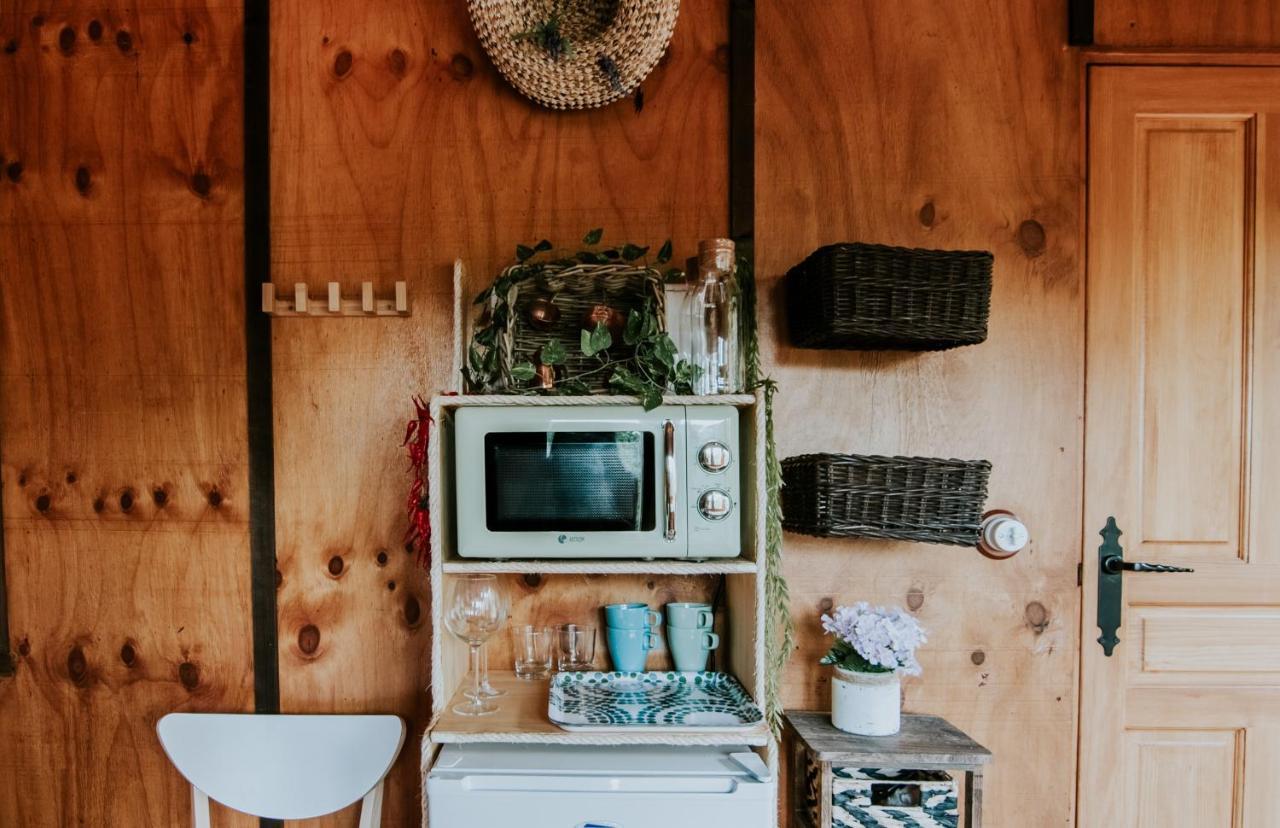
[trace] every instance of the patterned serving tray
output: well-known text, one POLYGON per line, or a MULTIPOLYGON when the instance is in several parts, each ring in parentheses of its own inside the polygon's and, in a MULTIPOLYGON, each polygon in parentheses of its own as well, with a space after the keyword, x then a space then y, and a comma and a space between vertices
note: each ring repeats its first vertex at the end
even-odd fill
POLYGON ((714 672, 562 672, 554 675, 550 685, 548 713, 551 722, 566 730, 591 731, 663 732, 695 729, 701 731, 738 731, 752 728, 763 720, 763 715, 739 682, 730 674, 714 672))

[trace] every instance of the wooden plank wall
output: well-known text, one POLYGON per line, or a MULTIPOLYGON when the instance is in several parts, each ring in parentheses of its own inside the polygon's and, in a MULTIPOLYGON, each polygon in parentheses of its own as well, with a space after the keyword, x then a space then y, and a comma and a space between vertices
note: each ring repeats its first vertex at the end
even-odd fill
MULTIPOLYGON (((574 246, 591 227, 604 227, 608 238, 658 244, 673 233, 678 258, 693 253, 697 239, 727 231, 727 3, 686 3, 667 56, 645 84, 642 111, 629 100, 595 112, 555 114, 527 103, 500 80, 478 44, 462 3, 322 3, 282 0, 272 8, 273 275, 278 283, 308 282, 318 294, 327 280, 339 280, 350 293, 368 278, 387 291, 395 279, 407 279, 414 316, 403 320, 279 320, 273 326, 282 706, 285 712, 344 710, 396 712, 411 719, 413 733, 392 778, 387 807, 387 824, 408 824, 417 807, 419 736, 425 725, 429 628, 426 575, 401 546, 407 463, 399 444, 414 392, 429 395, 448 386, 451 355, 451 261, 461 255, 478 278, 488 278, 513 256, 515 244, 544 238, 574 246)), ((581 579, 546 579, 531 586, 549 606, 583 601, 581 579)), ((319 823, 351 824, 349 814, 319 823)))
MULTIPOLYGON (((1033 547, 999 564, 962 549, 786 539, 801 644, 785 681, 791 705, 826 705, 816 613, 834 603, 865 598, 910 606, 932 630, 924 678, 908 683, 908 707, 946 714, 997 751, 989 792, 989 825, 1055 825, 1069 822, 1073 792, 1081 361, 1078 57, 1065 48, 1066 3, 797 2, 758 0, 757 235, 766 357, 783 386, 777 417, 783 455, 821 448, 981 456, 993 459, 992 504, 1015 509, 1031 524, 1033 547), (817 244, 842 238, 993 249, 998 259, 991 341, 980 347, 933 355, 824 354, 787 348, 778 318, 778 276, 817 244)), ((0 9, 0 312, 0 456, 14 676, 0 681, 0 825, 179 825, 188 819, 186 790, 153 740, 154 721, 167 709, 252 709, 243 345, 240 3, 170 0, 129 5, 18 1, 0 9)), ((478 46, 461 3, 322 3, 280 0, 272 4, 272 266, 284 285, 409 281, 412 318, 273 322, 281 690, 284 711, 393 711, 410 718, 414 734, 391 780, 387 824, 417 821, 417 735, 424 725, 428 610, 424 577, 401 547, 405 463, 398 445, 412 392, 429 394, 448 383, 450 261, 462 254, 478 277, 490 276, 517 243, 545 236, 571 244, 588 227, 655 244, 673 234, 679 261, 700 238, 727 230, 727 0, 686 0, 670 52, 646 84, 643 110, 629 101, 592 113, 553 114, 528 104, 500 81, 478 46)), ((1161 4, 1098 0, 1099 44, 1277 45, 1271 3, 1161 4)), ((583 598, 578 578, 524 584, 549 604, 583 598)), ((352 825, 352 812, 313 824, 352 825)))
POLYGON ((124 6, 77 2, 6 4, 0 20, 0 156, 0 257, 3 358, 0 362, 0 449, 10 622, 17 675, 0 683, 0 825, 180 825, 190 820, 189 789, 169 766, 153 732, 158 717, 172 710, 252 710, 252 662, 248 572, 242 234, 240 7, 179 0, 124 6))
POLYGON ((943 715, 993 750, 996 757, 986 787, 988 825, 1068 825, 1072 815, 1080 500, 1083 329, 1080 278, 1080 145, 1078 57, 1065 47, 1066 3, 965 4, 928 2, 805 4, 768 0, 759 4, 757 69, 757 271, 767 303, 762 321, 766 360, 781 387, 775 416, 780 455, 833 451, 990 459, 993 464, 989 506, 1013 509, 1030 526, 1033 544, 1014 559, 995 563, 966 548, 786 536, 786 565, 799 644, 784 681, 788 706, 823 710, 829 703, 829 670, 816 663, 828 644, 817 621, 822 609, 859 600, 905 606, 918 616, 931 635, 921 657, 925 675, 906 682, 906 709, 943 715), (844 240, 994 252, 996 264, 989 340, 982 345, 934 354, 829 352, 794 349, 785 344, 780 275, 820 244, 844 240))

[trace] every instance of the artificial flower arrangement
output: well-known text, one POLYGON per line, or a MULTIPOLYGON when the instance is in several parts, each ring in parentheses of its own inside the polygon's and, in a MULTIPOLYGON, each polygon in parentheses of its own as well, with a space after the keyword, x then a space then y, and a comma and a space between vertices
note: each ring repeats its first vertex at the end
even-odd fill
POLYGON ((837 728, 862 735, 890 735, 899 731, 901 714, 900 675, 920 675, 921 667, 916 657, 916 650, 927 641, 926 633, 915 618, 900 608, 873 607, 865 601, 851 606, 842 606, 821 617, 823 631, 834 636, 835 641, 819 663, 836 667, 832 688, 832 721, 837 728))

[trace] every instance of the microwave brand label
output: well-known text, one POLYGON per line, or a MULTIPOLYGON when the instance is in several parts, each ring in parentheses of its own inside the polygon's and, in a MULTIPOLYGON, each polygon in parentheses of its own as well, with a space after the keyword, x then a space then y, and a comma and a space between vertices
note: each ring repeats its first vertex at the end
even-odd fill
POLYGON ((580 543, 585 540, 585 536, 572 536, 561 534, 557 537, 557 541, 561 544, 576 543, 580 543))

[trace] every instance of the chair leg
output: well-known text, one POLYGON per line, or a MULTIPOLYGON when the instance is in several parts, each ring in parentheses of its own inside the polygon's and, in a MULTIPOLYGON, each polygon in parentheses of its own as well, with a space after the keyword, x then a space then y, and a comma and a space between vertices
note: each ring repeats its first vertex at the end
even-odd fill
POLYGON ((381 779, 362 800, 360 815, 359 828, 381 828, 381 812, 385 779, 381 779))
POLYGON ((192 784, 191 788, 192 794, 193 814, 194 818, 193 823, 196 828, 210 828, 211 824, 209 802, 208 795, 192 784))

